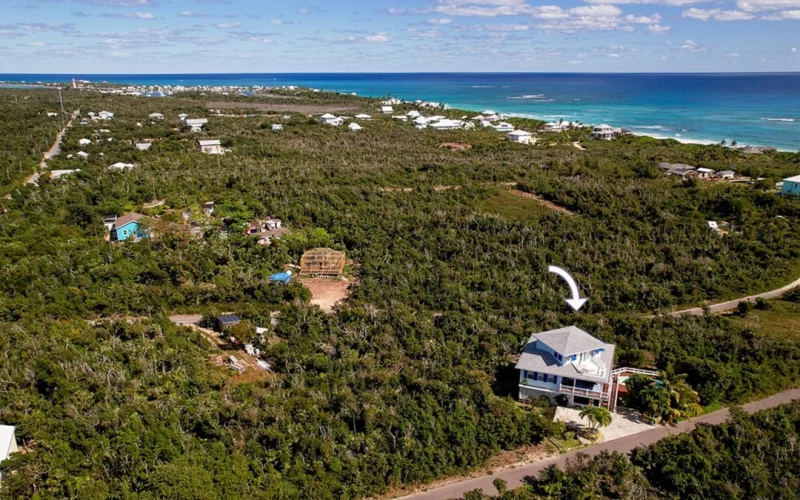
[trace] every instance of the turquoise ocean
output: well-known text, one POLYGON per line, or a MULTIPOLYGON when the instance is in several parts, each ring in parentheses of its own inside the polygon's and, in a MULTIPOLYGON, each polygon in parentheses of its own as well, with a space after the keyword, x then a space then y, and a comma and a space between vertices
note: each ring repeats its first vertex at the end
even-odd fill
POLYGON ((626 128, 638 134, 698 143, 736 142, 741 145, 770 146, 789 151, 800 151, 800 73, 736 74, 535 74, 527 73, 319 74, 252 74, 246 74, 100 75, 0 74, 0 81, 37 82, 69 81, 73 78, 101 82, 153 85, 234 85, 238 86, 297 85, 374 97, 394 96, 402 99, 434 101, 473 111, 490 110, 547 120, 577 120, 587 124, 605 123, 626 128))

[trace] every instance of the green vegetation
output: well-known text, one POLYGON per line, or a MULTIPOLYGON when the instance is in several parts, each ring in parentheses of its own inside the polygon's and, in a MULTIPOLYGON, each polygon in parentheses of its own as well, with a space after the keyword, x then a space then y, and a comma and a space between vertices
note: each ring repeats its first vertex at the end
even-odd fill
POLYGON ((673 423, 682 419, 694 417, 703 413, 703 407, 699 405, 700 398, 685 381, 685 376, 665 376, 658 380, 652 380, 648 377, 640 375, 634 375, 625 382, 628 392, 625 403, 626 407, 640 411, 645 419, 652 422, 664 421, 668 423, 673 423))
POLYGON ((528 485, 490 498, 478 491, 470 493, 464 497, 471 500, 501 499, 505 500, 642 499, 709 499, 796 498, 800 474, 800 460, 795 450, 796 442, 800 437, 800 401, 750 416, 740 410, 734 411, 730 422, 717 426, 701 425, 691 433, 665 438, 653 446, 634 450, 630 459, 622 454, 605 452, 590 460, 583 458, 574 461, 563 471, 554 466, 546 470, 528 485))
MULTIPOLYGON (((1 494, 8 498, 358 498, 476 468, 500 451, 540 442, 559 429, 545 417, 513 402, 518 376, 511 361, 532 332, 575 324, 618 347, 618 363, 682 374, 702 405, 737 402, 784 389, 800 381, 800 346, 792 338, 777 338, 747 317, 643 318, 639 313, 756 291, 795 279, 800 259, 797 241, 800 199, 783 199, 767 187, 725 184, 688 186, 646 173, 659 160, 760 170, 770 181, 799 172, 800 155, 777 153, 754 157, 716 146, 703 147, 634 137, 612 144, 585 143, 586 153, 568 145, 525 147, 487 130, 436 132, 377 116, 374 101, 328 94, 300 94, 297 105, 346 106, 349 116, 364 111, 375 117, 360 134, 319 124, 306 113, 247 109, 248 117, 218 117, 206 111, 206 96, 191 94, 156 99, 65 91, 66 112, 112 110, 115 120, 71 127, 59 156, 48 162, 50 169, 78 168, 82 171, 56 181, 43 176, 37 187, 22 184, 56 129, 37 114, 53 103, 51 90, 0 91, 0 110, 7 119, 2 140, 13 151, 0 225, 0 328, 4 355, 1 360, 0 422, 18 426, 18 439, 28 451, 5 464, 1 494), (212 349, 197 332, 170 324, 165 317, 175 313, 215 314, 232 310, 250 326, 269 326, 272 311, 281 311, 263 351, 275 374, 267 380, 235 383, 228 372, 207 362, 212 349), (309 293, 299 282, 280 287, 267 279, 317 245, 346 250, 357 283, 347 304, 331 316, 308 304, 309 293), (148 214, 155 237, 138 243, 108 244, 102 217, 130 211, 148 214), (267 247, 237 231, 249 218, 280 217, 293 233, 267 247), (579 316, 568 312, 564 284, 545 271, 550 263, 571 269, 591 299, 579 316), (212 199, 218 208, 197 233, 189 233, 181 215, 212 199), (180 112, 210 117, 206 132, 192 135, 177 123, 180 112), (221 157, 200 154, 197 138, 218 138, 232 151, 221 157), (515 185, 576 214, 556 214, 539 202, 506 194, 515 185), (736 229, 723 239, 708 230, 705 220, 727 220, 736 229), (106 166, 121 161, 138 165, 128 172, 108 172, 106 166), (470 143, 474 148, 455 152, 439 146, 446 142, 470 143), (87 160, 67 158, 81 149, 91 154, 87 160), (134 142, 153 141, 149 151, 138 151, 134 142), (270 124, 280 120, 286 131, 272 134, 270 124), (165 121, 146 120, 152 111, 165 114, 165 121), (145 210, 154 199, 165 203, 145 210)), ((229 101, 286 106, 287 99, 231 97, 229 101)), ((518 125, 533 129, 538 123, 522 119, 518 125)))
MULTIPOLYGON (((752 328, 756 329, 760 329, 776 337, 792 341, 800 341, 800 300, 793 300, 795 301, 783 300, 769 302, 769 309, 755 307, 751 307, 739 322, 752 328)), ((733 318, 742 317, 742 314, 730 316, 733 318)))
POLYGON ((608 409, 601 407, 586 407, 580 411, 580 417, 585 419, 590 422, 589 430, 592 435, 597 435, 601 427, 606 427, 610 425, 612 421, 612 416, 608 409))

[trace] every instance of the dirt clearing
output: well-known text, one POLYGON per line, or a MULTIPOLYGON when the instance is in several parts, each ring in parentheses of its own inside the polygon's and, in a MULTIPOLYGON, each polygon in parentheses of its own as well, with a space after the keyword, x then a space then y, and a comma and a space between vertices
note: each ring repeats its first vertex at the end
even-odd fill
POLYGON ((207 109, 253 109, 266 111, 285 112, 293 112, 307 114, 316 114, 331 113, 341 111, 348 111, 356 108, 346 106, 326 105, 279 104, 243 102, 209 102, 205 104, 207 109))
POLYGON ((325 313, 331 313, 335 305, 345 300, 349 297, 350 293, 349 289, 350 281, 343 279, 308 278, 301 278, 300 282, 310 290, 312 295, 311 304, 319 306, 325 313))
POLYGON ((523 191, 514 189, 509 191, 512 195, 527 199, 533 200, 550 209, 558 212, 570 215, 575 215, 575 213, 567 209, 549 201, 543 199, 532 193, 523 192, 523 191))

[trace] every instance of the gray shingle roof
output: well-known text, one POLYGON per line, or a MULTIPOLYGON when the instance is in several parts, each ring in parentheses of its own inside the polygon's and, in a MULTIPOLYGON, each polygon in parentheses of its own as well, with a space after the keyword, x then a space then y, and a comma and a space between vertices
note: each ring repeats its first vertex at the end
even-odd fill
POLYGON ((574 326, 570 326, 545 332, 533 334, 528 342, 536 340, 541 341, 558 353, 564 356, 568 356, 607 347, 607 345, 584 331, 574 326))
POLYGON ((572 363, 562 365, 549 353, 536 348, 535 343, 531 342, 525 346, 525 349, 515 367, 518 370, 526 370, 531 372, 544 373, 568 378, 572 378, 600 383, 609 383, 614 358, 615 346, 607 343, 605 349, 597 358, 598 362, 603 364, 605 367, 604 375, 600 376, 586 372, 581 372, 578 366, 572 363))

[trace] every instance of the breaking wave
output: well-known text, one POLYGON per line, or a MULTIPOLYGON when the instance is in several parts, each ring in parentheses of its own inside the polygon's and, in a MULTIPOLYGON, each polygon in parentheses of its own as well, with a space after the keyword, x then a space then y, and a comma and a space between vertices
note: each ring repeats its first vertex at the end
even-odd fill
POLYGON ((767 118, 762 118, 762 120, 778 122, 795 122, 795 118, 775 118, 765 117, 767 118))

